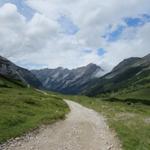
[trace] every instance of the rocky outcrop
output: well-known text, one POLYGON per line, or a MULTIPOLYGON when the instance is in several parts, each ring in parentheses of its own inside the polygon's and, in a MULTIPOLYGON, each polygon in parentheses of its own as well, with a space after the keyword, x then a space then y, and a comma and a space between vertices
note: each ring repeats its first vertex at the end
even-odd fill
POLYGON ((11 80, 15 80, 20 81, 24 84, 28 86, 32 86, 37 88, 41 88, 42 86, 41 82, 39 81, 33 73, 26 69, 20 67, 16 65, 10 61, 5 58, 0 56, 0 75, 7 78, 11 80))

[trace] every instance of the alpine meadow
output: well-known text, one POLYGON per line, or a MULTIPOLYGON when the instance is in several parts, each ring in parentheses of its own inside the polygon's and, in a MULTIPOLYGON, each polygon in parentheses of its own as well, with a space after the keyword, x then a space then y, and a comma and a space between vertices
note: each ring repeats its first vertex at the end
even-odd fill
POLYGON ((116 0, 106 0, 104 1, 96 0, 2 0, 0 2, 0 150, 150 150, 150 41, 150 0, 128 0, 124 1, 116 0))

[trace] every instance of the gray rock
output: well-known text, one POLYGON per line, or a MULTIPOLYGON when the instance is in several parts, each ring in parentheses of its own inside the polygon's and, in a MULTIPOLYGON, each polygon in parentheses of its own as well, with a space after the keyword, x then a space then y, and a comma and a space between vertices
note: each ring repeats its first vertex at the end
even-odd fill
POLYGON ((86 83, 90 81, 91 79, 96 78, 97 78, 103 75, 104 73, 103 69, 101 67, 91 63, 92 64, 90 64, 86 66, 71 70, 60 67, 59 67, 55 69, 48 69, 36 70, 32 70, 32 71, 43 84, 43 85, 46 89, 67 94, 75 94, 79 93, 86 88, 86 83))
POLYGON ((24 84, 29 87, 30 85, 37 88, 43 87, 42 86, 41 82, 36 78, 36 77, 33 73, 26 69, 20 67, 16 65, 10 61, 5 58, 0 56, 0 76, 4 77, 12 81, 20 81, 24 84))

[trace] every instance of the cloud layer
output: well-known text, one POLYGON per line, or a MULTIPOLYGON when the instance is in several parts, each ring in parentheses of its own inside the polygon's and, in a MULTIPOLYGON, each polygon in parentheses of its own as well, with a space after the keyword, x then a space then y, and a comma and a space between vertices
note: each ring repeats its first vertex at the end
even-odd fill
POLYGON ((150 42, 148 41, 150 38, 150 11, 149 0, 138 1, 136 0, 128 0, 124 1, 116 0, 107 0, 103 1, 95 0, 75 0, 77 1, 69 0, 37 0, 25 0, 26 5, 35 11, 33 16, 29 21, 26 17, 26 15, 21 14, 15 4, 7 3, 1 6, 0 11, 0 54, 10 59, 23 66, 31 68, 49 67, 52 68, 60 66, 71 68, 82 66, 92 62, 101 65, 104 69, 109 70, 123 59, 134 56, 143 56, 150 52, 150 42), (143 24, 137 24, 142 20, 143 24), (136 20, 137 17, 140 20, 136 20))

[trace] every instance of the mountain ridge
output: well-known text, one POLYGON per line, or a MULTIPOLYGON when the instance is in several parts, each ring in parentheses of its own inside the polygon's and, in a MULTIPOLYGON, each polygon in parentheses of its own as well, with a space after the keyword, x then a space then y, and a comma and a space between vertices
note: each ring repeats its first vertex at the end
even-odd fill
POLYGON ((11 81, 19 81, 23 83, 24 85, 28 86, 32 86, 36 88, 42 88, 42 86, 41 82, 37 79, 35 75, 28 70, 24 68, 18 66, 12 62, 5 58, 1 56, 0 57, 0 76, 6 78, 11 81))
POLYGON ((136 86, 139 87, 149 83, 150 81, 150 54, 147 55, 141 58, 135 57, 129 58, 124 60, 117 65, 112 71, 108 73, 96 80, 91 80, 88 84, 87 89, 84 89, 86 90, 81 92, 89 96, 95 96, 103 93, 116 92, 119 90, 127 88, 136 86))
POLYGON ((31 70, 33 74, 35 74, 40 81, 42 82, 44 87, 48 90, 56 91, 57 92, 61 92, 67 94, 76 94, 80 92, 84 87, 88 81, 92 79, 90 78, 96 78, 104 73, 104 70, 99 66, 95 64, 91 63, 86 66, 80 67, 79 67, 75 69, 70 69, 59 67, 58 67, 55 69, 47 69, 49 68, 38 70, 31 70))
POLYGON ((91 63, 85 66, 80 67, 73 69, 69 69, 61 67, 58 67, 54 69, 48 69, 48 68, 37 70, 32 70, 30 71, 24 68, 18 66, 4 57, 0 56, 0 77, 8 78, 10 80, 15 80, 20 81, 27 86, 31 85, 36 88, 40 88, 51 91, 58 92, 66 94, 84 94, 90 96, 95 96, 99 94, 112 92, 116 92, 120 89, 128 88, 129 87, 143 85, 150 81, 150 54, 149 54, 141 58, 137 57, 133 57, 126 59, 121 62, 116 66, 108 73, 104 75, 105 71, 101 67, 95 64, 91 63))

